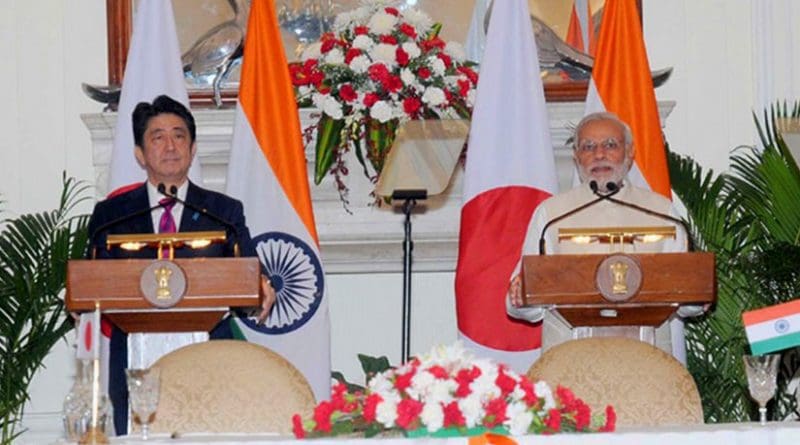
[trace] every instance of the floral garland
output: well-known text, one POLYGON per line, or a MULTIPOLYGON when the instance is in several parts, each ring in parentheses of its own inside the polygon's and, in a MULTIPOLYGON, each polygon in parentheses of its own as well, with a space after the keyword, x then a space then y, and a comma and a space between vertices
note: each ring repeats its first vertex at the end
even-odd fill
POLYGON ((348 173, 341 156, 353 146, 366 175, 374 181, 379 175, 399 124, 411 119, 465 118, 470 116, 478 77, 460 44, 444 41, 438 37, 441 26, 424 13, 414 8, 400 9, 390 6, 386 0, 362 0, 362 5, 357 9, 339 14, 335 19, 332 32, 324 34, 319 41, 308 46, 301 56, 301 61, 289 66, 299 106, 316 106, 322 113, 316 126, 305 130, 308 138, 316 131, 315 183, 319 184, 328 172, 334 172, 341 190, 343 186, 340 175, 348 173), (368 171, 367 160, 375 173, 368 171), (366 146, 364 150, 360 144, 363 139, 366 146))
POLYGON ((293 415, 293 431, 297 438, 326 436, 357 432, 362 432, 368 437, 384 431, 423 432, 431 434, 444 430, 455 430, 463 434, 477 427, 514 435, 572 432, 614 431, 616 416, 613 407, 607 406, 604 414, 592 414, 590 407, 565 387, 558 386, 554 392, 544 381, 534 383, 510 370, 506 365, 498 365, 487 359, 476 359, 464 350, 459 342, 452 346, 439 348, 400 367, 387 370, 374 376, 365 390, 349 391, 343 382, 333 387, 331 400, 318 403, 311 419, 303 420, 299 414, 293 415))

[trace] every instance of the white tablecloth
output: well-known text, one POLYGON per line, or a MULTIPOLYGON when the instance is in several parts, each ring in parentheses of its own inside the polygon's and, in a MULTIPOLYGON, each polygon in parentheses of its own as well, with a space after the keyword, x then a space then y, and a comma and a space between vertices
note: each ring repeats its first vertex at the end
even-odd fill
MULTIPOLYGON (((512 437, 521 445, 630 445, 653 444, 712 445, 720 444, 763 445, 800 445, 800 422, 794 421, 774 422, 761 426, 755 423, 721 424, 663 428, 631 429, 622 429, 614 433, 572 434, 559 434, 548 436, 530 436, 512 437)), ((275 445, 279 444, 292 445, 343 445, 357 442, 357 445, 413 445, 434 445, 467 445, 467 438, 436 439, 409 439, 399 438, 365 439, 341 438, 302 440, 278 436, 251 434, 202 434, 192 433, 173 438, 163 435, 152 435, 149 441, 143 442, 136 436, 128 436, 111 438, 111 444, 120 445, 201 445, 210 444, 215 445, 258 444, 275 445)), ((60 442, 65 445, 69 442, 60 442)))

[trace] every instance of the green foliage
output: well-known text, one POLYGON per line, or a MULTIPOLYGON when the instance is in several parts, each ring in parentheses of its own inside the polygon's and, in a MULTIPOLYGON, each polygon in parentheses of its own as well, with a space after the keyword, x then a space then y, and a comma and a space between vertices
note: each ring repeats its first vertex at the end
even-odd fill
POLYGON ((80 198, 89 187, 64 175, 64 185, 58 208, 52 211, 26 215, 2 221, 0 235, 0 434, 0 444, 10 444, 21 432, 16 429, 22 417, 24 405, 29 398, 28 389, 31 380, 54 344, 70 330, 72 325, 67 319, 61 294, 65 286, 66 266, 69 259, 83 257, 87 243, 87 216, 70 216, 76 205, 85 198, 80 198))
MULTIPOLYGON (((706 172, 691 159, 670 152, 669 161, 671 181, 676 194, 686 206, 696 249, 714 252, 716 256, 718 300, 713 312, 701 318, 687 321, 686 332, 688 366, 698 385, 707 422, 731 422, 756 419, 757 408, 749 395, 741 356, 750 352, 741 318, 742 312, 792 300, 800 296, 800 204, 800 171, 776 128, 776 119, 785 116, 797 116, 800 109, 796 104, 791 110, 785 105, 772 107, 771 113, 765 112, 764 122, 755 121, 765 149, 740 147, 731 154, 731 171, 715 177, 713 171, 706 172)), ((771 403, 775 418, 784 418, 797 408, 794 397, 786 391, 788 383, 800 370, 800 348, 783 352, 778 395, 771 403)))

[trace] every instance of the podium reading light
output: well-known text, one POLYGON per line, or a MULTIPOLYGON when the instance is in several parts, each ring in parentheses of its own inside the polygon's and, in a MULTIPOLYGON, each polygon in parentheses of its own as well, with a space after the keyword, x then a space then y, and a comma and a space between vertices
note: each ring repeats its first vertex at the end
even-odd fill
POLYGON ((666 238, 676 239, 676 228, 673 226, 654 226, 650 227, 597 227, 575 228, 560 228, 558 231, 558 241, 569 241, 580 244, 587 244, 594 243, 618 245, 631 244, 635 242, 644 243, 652 243, 660 241, 666 238))
MULTIPOLYGON (((158 259, 163 259, 163 251, 168 250, 169 254, 167 259, 174 259, 174 248, 187 247, 193 249, 197 249, 206 247, 213 243, 221 242, 225 242, 227 237, 225 231, 199 231, 197 232, 181 232, 157 234, 129 234, 107 235, 106 248, 109 249, 114 246, 129 251, 137 251, 145 247, 151 247, 157 249, 158 255, 158 259)), ((238 243, 234 249, 234 256, 239 257, 238 243)))

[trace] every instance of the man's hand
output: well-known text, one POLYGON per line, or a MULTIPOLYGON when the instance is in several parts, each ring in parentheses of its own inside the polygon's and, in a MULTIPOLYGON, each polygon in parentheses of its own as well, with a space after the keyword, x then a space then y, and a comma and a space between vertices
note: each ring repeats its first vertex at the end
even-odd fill
POLYGON ((266 319, 269 314, 270 310, 276 301, 276 295, 274 289, 272 288, 270 280, 265 276, 261 274, 261 291, 264 296, 261 307, 261 310, 258 315, 256 320, 258 324, 262 324, 266 319))
POLYGON ((509 286, 508 297, 510 302, 512 306, 516 307, 520 307, 524 304, 522 292, 522 281, 521 274, 517 274, 511 281, 509 286))

